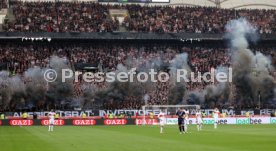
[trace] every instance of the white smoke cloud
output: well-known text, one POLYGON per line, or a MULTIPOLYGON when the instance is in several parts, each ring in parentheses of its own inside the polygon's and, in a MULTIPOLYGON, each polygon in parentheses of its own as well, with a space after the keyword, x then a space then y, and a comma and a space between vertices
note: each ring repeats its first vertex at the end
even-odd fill
POLYGON ((273 68, 270 58, 264 55, 260 51, 255 54, 250 50, 248 48, 248 44, 249 46, 248 40, 256 40, 256 28, 251 25, 247 20, 243 19, 237 19, 239 20, 234 20, 227 24, 226 29, 230 32, 226 35, 231 39, 232 60, 231 61, 233 69, 233 81, 237 88, 237 92, 241 98, 237 98, 240 100, 252 100, 250 105, 258 103, 258 93, 260 92, 263 101, 269 100, 273 96, 273 92, 272 92, 275 87, 272 76, 271 77, 270 72, 273 68))

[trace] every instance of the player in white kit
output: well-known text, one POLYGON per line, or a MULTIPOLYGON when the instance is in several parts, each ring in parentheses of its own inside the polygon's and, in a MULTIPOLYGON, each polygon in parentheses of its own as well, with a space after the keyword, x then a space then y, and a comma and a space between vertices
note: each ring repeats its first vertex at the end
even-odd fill
POLYGON ((48 114, 49 122, 49 127, 48 131, 53 131, 54 124, 55 118, 54 120, 55 115, 55 111, 54 113, 52 109, 48 114))
POLYGON ((214 110, 213 116, 214 120, 214 128, 216 129, 218 124, 218 120, 220 112, 219 111, 216 107, 214 110))
POLYGON ((189 119, 189 111, 187 108, 185 111, 184 109, 185 114, 184 119, 184 130, 185 132, 183 133, 188 133, 188 129, 189 119))
POLYGON ((202 130, 202 126, 203 122, 202 118, 202 114, 200 110, 197 110, 196 115, 197 131, 198 129, 198 131, 202 130))
POLYGON ((158 115, 160 126, 160 133, 163 133, 163 129, 166 122, 166 117, 164 116, 166 116, 165 112, 161 110, 159 114, 158 115))

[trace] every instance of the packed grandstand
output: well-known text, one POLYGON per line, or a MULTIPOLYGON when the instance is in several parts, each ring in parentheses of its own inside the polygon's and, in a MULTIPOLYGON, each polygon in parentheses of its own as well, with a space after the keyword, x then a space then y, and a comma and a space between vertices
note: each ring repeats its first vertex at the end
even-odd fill
POLYGON ((138 4, 123 5, 113 4, 101 4, 93 2, 24 2, 16 1, 11 3, 11 5, 15 19, 12 21, 8 21, 3 27, 4 31, 15 32, 111 32, 118 31, 121 25, 127 32, 138 32, 177 33, 181 32, 194 33, 224 33, 227 22, 231 20, 243 17, 250 21, 250 23, 257 27, 259 33, 270 34, 276 32, 275 14, 275 10, 259 9, 243 9, 239 10, 231 9, 220 9, 213 7, 200 7, 176 6, 172 7, 166 6, 142 6, 138 4), (120 24, 117 16, 111 18, 108 11, 111 9, 122 9, 127 10, 128 14, 124 18, 120 24))
MULTIPOLYGON (((155 105, 180 104, 199 104, 203 108, 233 108, 237 109, 252 108, 276 108, 276 91, 275 86, 276 72, 274 68, 276 64, 275 36, 276 32, 276 11, 274 6, 269 9, 241 9, 221 8, 205 6, 167 5, 117 4, 90 2, 46 2, 10 1, 8 6, 3 0, 1 7, 7 11, 7 16, 2 24, 0 47, 0 66, 1 70, 0 77, 0 106, 3 111, 13 111, 22 110, 31 111, 36 110, 86 108, 109 109, 140 109, 144 104, 155 105), (52 60, 59 65, 60 61, 69 68, 77 71, 104 72, 116 71, 135 67, 138 72, 154 67, 158 72, 164 71, 170 73, 172 61, 182 54, 187 54, 187 63, 192 72, 206 72, 223 67, 233 67, 233 55, 227 39, 223 35, 229 32, 225 27, 232 19, 244 18, 253 25, 260 38, 256 41, 252 40, 249 48, 254 54, 263 53, 271 62, 264 68, 268 73, 268 78, 254 85, 244 82, 247 77, 247 73, 242 77, 234 77, 234 83, 228 83, 223 87, 223 91, 218 91, 219 82, 207 82, 175 84, 171 82, 143 83, 113 83, 103 82, 87 83, 83 81, 63 83, 45 83, 40 77, 40 69, 47 68, 53 68, 52 60), (104 36, 98 39, 85 36, 74 37, 83 33, 122 34, 133 34, 122 38, 110 38, 104 36), (171 36, 180 34, 185 38, 177 37, 173 39, 136 38, 131 36, 142 33, 151 38, 151 34, 165 34, 171 36), (194 34, 198 36, 192 38, 184 34, 194 34), (116 10, 120 13, 114 15, 111 10, 116 10), (57 34, 69 34, 61 37, 57 34)), ((257 77, 262 74, 253 67, 249 68, 250 75, 257 77)), ((258 66, 256 59, 254 65, 258 66)))

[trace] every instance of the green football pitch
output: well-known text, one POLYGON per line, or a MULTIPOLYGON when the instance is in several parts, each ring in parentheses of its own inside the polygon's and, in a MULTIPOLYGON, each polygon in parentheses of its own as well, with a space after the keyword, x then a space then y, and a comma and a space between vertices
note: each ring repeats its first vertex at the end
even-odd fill
POLYGON ((189 128, 190 133, 181 135, 179 134, 177 126, 166 126, 164 134, 159 134, 159 126, 131 126, 95 126, 91 127, 69 126, 55 127, 54 132, 48 132, 48 127, 44 126, 20 127, 0 126, 0 150, 3 151, 174 151, 178 150, 193 151, 276 151, 276 125, 219 125, 218 129, 214 130, 212 125, 204 125, 203 130, 198 132, 195 125, 191 125, 189 128))

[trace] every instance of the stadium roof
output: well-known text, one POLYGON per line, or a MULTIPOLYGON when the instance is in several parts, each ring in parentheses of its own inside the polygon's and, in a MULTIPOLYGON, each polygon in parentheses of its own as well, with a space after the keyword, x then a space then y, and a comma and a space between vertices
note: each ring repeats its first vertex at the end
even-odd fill
POLYGON ((222 8, 235 8, 239 9, 244 8, 249 8, 254 9, 252 8, 263 9, 276 9, 276 0, 170 0, 170 5, 186 5, 205 6, 211 6, 216 7, 214 6, 219 6, 222 8))

